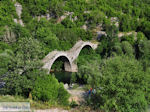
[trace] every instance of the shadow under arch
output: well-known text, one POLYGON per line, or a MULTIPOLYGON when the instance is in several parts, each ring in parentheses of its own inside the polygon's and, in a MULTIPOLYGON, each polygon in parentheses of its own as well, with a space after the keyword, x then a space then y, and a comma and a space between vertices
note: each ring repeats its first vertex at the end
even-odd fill
POLYGON ((93 49, 91 45, 84 45, 80 50, 80 51, 78 55, 79 56, 81 54, 86 54, 84 53, 90 54, 91 52, 89 51, 93 51, 93 49))
POLYGON ((62 70, 70 72, 72 69, 72 65, 69 59, 68 58, 68 57, 61 55, 63 56, 59 56, 53 60, 53 62, 51 66, 50 72, 53 72, 57 67, 57 69, 61 67, 61 71, 62 70), (60 62, 62 63, 59 63, 60 62), (60 64, 62 65, 59 65, 60 64), (56 68, 55 69, 55 67, 56 67, 56 68))

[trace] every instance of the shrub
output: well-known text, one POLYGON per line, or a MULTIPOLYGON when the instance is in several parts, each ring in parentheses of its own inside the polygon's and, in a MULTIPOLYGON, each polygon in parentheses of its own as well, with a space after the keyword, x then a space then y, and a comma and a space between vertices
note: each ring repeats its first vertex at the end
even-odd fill
MULTIPOLYGON (((150 22, 145 20, 143 20, 142 19, 141 24, 138 29, 138 31, 139 31, 143 32, 148 39, 150 39, 150 22)), ((146 10, 146 12, 147 12, 147 11, 146 10)))
POLYGON ((149 66, 150 68, 150 40, 146 41, 145 39, 145 41, 141 41, 138 46, 139 50, 138 54, 139 52, 139 59, 142 61, 144 70, 146 70, 149 66))
POLYGON ((64 28, 71 28, 76 27, 75 23, 68 18, 64 19, 61 23, 66 27, 64 28))
POLYGON ((35 86, 32 92, 33 98, 33 99, 37 100, 48 101, 52 100, 53 101, 57 100, 58 92, 59 83, 58 83, 57 79, 54 78, 56 77, 49 75, 45 76, 47 75, 43 76, 41 79, 39 76, 35 82, 35 86))
POLYGON ((10 63, 11 63, 12 56, 14 55, 12 51, 7 49, 8 50, 3 51, 5 52, 0 53, 0 63, 1 61, 0 66, 0 77, 8 72, 10 63))
POLYGON ((59 43, 58 37, 57 39, 56 35, 51 32, 50 28, 46 27, 41 27, 37 29, 36 34, 37 35, 35 35, 37 39, 38 39, 46 45, 44 46, 52 50, 57 49, 59 48, 58 41, 59 43))
POLYGON ((122 50, 121 43, 115 43, 115 45, 113 46, 111 55, 122 55, 123 54, 122 50))
POLYGON ((67 89, 66 91, 62 83, 59 84, 58 92, 58 96, 57 99, 58 97, 58 102, 62 105, 68 105, 69 103, 68 99, 69 99, 70 96, 68 92, 67 93, 67 89))
POLYGON ((137 42, 139 42, 147 39, 143 33, 142 32, 138 32, 137 35, 137 42))
POLYGON ((123 36, 121 40, 123 41, 127 41, 132 45, 134 45, 135 41, 135 35, 133 34, 129 35, 127 35, 123 36))
POLYGON ((87 40, 91 40, 93 37, 92 31, 91 33, 89 30, 85 31, 85 30, 80 28, 76 28, 75 30, 78 37, 80 37, 80 39, 86 41, 87 40))
POLYGON ((47 101, 50 102, 48 101, 53 102, 57 102, 61 105, 67 105, 68 103, 69 94, 64 88, 62 83, 59 84, 58 80, 53 76, 51 75, 46 75, 42 77, 38 77, 36 81, 35 82, 35 86, 32 92, 33 98, 35 100, 47 101))
POLYGON ((134 50, 131 44, 127 41, 123 41, 121 44, 122 48, 122 52, 123 51, 125 55, 130 56, 134 56, 134 50))

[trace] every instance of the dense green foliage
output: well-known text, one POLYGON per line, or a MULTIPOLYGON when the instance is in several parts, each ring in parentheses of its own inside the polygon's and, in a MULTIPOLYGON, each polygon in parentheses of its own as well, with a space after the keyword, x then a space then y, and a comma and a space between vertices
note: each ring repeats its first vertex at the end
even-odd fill
MULTIPOLYGON (((137 35, 142 35, 140 39, 133 42, 125 38, 118 40, 118 38, 115 34, 115 28, 112 28, 114 29, 108 31, 106 36, 101 37, 100 42, 100 44, 97 49, 96 52, 101 55, 101 61, 99 62, 100 58, 96 58, 96 53, 94 57, 94 61, 93 58, 81 58, 82 59, 84 60, 84 64, 82 64, 82 60, 79 61, 82 65, 79 66, 79 76, 83 78, 86 83, 88 83, 91 87, 95 89, 95 93, 93 93, 91 97, 87 102, 90 105, 95 108, 99 108, 100 110, 109 111, 121 111, 125 112, 146 111, 147 107, 148 106, 150 101, 149 98, 149 78, 150 74, 149 69, 150 68, 149 61, 150 61, 149 56, 150 49, 149 48, 149 40, 145 40, 142 33, 137 35)), ((83 56, 88 56, 84 55, 89 53, 87 51, 83 56)), ((82 56, 82 53, 79 58, 82 56)), ((78 79, 78 74, 77 77, 78 79)))
POLYGON ((26 96, 28 96, 34 85, 34 81, 38 75, 37 74, 41 75, 46 72, 40 70, 40 69, 42 65, 40 61, 42 51, 38 41, 34 39, 30 38, 23 38, 19 40, 18 45, 15 50, 14 53, 12 51, 6 52, 9 50, 6 50, 5 54, 1 52, 1 56, 5 56, 7 60, 3 65, 6 68, 2 68, 2 71, 7 71, 4 73, 2 72, 0 75, 3 77, 6 84, 5 88, 2 88, 6 91, 0 91, 3 92, 6 94, 23 94, 26 96))
MULTIPOLYGON (((29 22, 33 15, 34 16, 45 15, 49 13, 52 17, 52 18, 56 19, 63 15, 66 11, 73 12, 72 18, 73 16, 73 18, 77 17, 78 19, 76 21, 69 25, 69 26, 73 27, 77 26, 81 26, 85 24, 85 21, 88 21, 87 25, 91 28, 96 27, 98 24, 105 23, 106 19, 110 20, 110 17, 118 17, 120 22, 119 21, 120 26, 119 27, 120 31, 130 31, 132 30, 137 31, 141 31, 148 37, 149 37, 150 25, 149 19, 150 15, 148 12, 150 11, 149 2, 146 0, 142 1, 136 0, 131 0, 127 1, 125 0, 115 1, 115 2, 111 0, 87 0, 70 0, 72 1, 64 0, 56 0, 58 1, 52 0, 46 0, 42 1, 38 0, 39 1, 31 0, 26 0, 28 1, 22 0, 16 0, 19 2, 23 5, 23 12, 22 17, 25 22, 29 22), (109 18, 105 18, 106 15, 109 18)), ((66 23, 72 23, 66 19, 63 23, 67 26, 66 23)))
POLYGON ((66 91, 61 83, 59 84, 57 80, 54 76, 48 75, 48 76, 46 75, 40 78, 39 76, 35 82, 35 86, 32 92, 33 97, 35 100, 39 100, 52 102, 56 102, 56 101, 62 105, 66 105, 68 104, 68 100, 69 96, 68 92, 66 91))
POLYGON ((146 81, 147 75, 143 70, 143 69, 140 63, 134 59, 126 57, 127 56, 121 56, 117 57, 113 57, 109 59, 105 60, 102 61, 100 65, 100 73, 98 73, 99 79, 91 79, 93 80, 92 82, 96 80, 97 82, 98 83, 94 84, 96 92, 96 94, 94 94, 91 100, 93 104, 93 106, 99 107, 102 109, 109 111, 114 110, 123 112, 127 112, 144 111, 146 108, 148 100, 146 95, 147 93, 149 94, 147 90, 148 88, 147 84, 148 82, 146 81))
MULTIPOLYGON (((62 51, 70 49, 78 40, 82 40, 86 41, 93 40, 99 43, 98 48, 94 51, 89 48, 84 48, 75 62, 78 66, 78 73, 73 73, 72 76, 71 82, 77 82, 81 84, 86 84, 92 87, 96 91, 87 102, 91 106, 97 109, 108 111, 115 111, 128 112, 145 111, 148 104, 150 104, 150 79, 150 12, 150 4, 149 0, 120 0, 116 1, 112 0, 13 0, 1 0, 0 3, 0 94, 19 95, 26 97, 30 97, 36 100, 40 100, 48 102, 53 101, 59 104, 67 105, 69 96, 62 83, 59 83, 55 77, 47 74, 47 71, 43 70, 41 60, 50 52, 54 50, 60 50, 62 51), (19 18, 16 12, 15 5, 18 1, 22 6, 22 11, 21 18, 19 18), (23 19, 24 26, 14 22, 14 18, 18 23, 19 19, 23 19), (100 30, 107 33, 97 37, 100 30), (120 37, 118 34, 124 34, 120 37)), ((64 59, 58 59, 51 68, 57 71, 63 70, 64 66, 64 59)))
POLYGON ((47 75, 45 70, 42 69, 41 56, 42 58, 42 50, 39 42, 36 40, 32 38, 21 38, 18 42, 17 48, 15 50, 15 55, 12 51, 8 50, 0 54, 0 58, 2 61, 1 65, 0 63, 1 69, 0 75, 1 77, 1 82, 4 82, 3 86, 0 90, 0 94, 20 95, 24 96, 25 97, 30 97, 36 100, 36 99, 44 101, 50 101, 57 102, 61 105, 67 105, 68 103, 69 94, 68 93, 61 84, 59 84, 56 78, 47 75))

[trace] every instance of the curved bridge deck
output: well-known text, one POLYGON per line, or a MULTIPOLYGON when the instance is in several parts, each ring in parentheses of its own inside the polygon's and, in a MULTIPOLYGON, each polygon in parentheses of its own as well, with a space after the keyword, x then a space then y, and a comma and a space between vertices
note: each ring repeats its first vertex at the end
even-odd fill
POLYGON ((53 64, 59 57, 63 57, 67 59, 66 60, 64 63, 64 65, 65 71, 72 72, 77 72, 78 70, 77 65, 73 62, 76 60, 80 53, 83 48, 87 46, 91 47, 92 49, 96 49, 98 45, 98 44, 93 43, 89 41, 83 41, 81 40, 77 42, 70 50, 66 51, 58 51, 56 50, 49 53, 42 61, 44 64, 43 68, 48 69, 49 73, 53 64))

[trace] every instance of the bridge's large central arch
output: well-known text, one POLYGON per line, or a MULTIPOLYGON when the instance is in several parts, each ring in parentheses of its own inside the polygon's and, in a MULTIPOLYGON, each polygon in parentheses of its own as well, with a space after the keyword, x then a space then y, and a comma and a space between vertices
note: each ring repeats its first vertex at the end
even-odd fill
MULTIPOLYGON (((72 66, 70 60, 65 56, 60 56, 58 57, 54 60, 53 61, 51 68, 52 70, 53 68, 55 63, 58 62, 62 62, 63 63, 63 67, 62 65, 63 68, 60 68, 66 71, 70 71, 72 68, 72 66)), ((57 63, 56 66, 57 67, 58 67, 57 63)))

